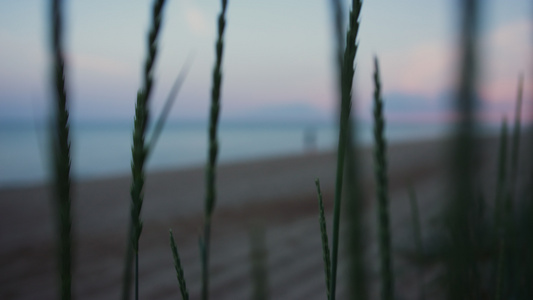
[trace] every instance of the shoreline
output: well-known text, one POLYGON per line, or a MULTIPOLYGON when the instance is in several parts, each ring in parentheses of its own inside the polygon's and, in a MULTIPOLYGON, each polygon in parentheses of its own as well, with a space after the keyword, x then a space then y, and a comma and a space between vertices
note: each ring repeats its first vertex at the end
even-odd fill
MULTIPOLYGON (((305 156, 322 155, 335 155, 336 149, 332 148, 330 149, 323 149, 307 151, 302 151, 293 153, 275 154, 257 157, 233 158, 218 163, 218 167, 226 167, 234 165, 244 165, 260 163, 268 163, 273 161, 282 160, 293 159, 305 156)), ((129 170, 127 171, 119 171, 103 174, 89 174, 73 176, 73 184, 81 184, 88 182, 114 180, 123 180, 126 178, 131 178, 131 174, 129 170)), ((206 164, 198 163, 193 163, 180 166, 166 167, 155 167, 149 166, 146 173, 148 177, 162 173, 167 173, 188 172, 204 168, 206 164)), ((0 190, 12 190, 45 187, 50 185, 50 179, 21 181, 9 183, 0 183, 0 190)), ((449 139, 449 137, 433 137, 429 138, 417 138, 394 141, 388 144, 389 147, 413 145, 420 143, 440 142, 449 139)), ((373 146, 364 144, 360 147, 360 151, 370 151, 373 146)))

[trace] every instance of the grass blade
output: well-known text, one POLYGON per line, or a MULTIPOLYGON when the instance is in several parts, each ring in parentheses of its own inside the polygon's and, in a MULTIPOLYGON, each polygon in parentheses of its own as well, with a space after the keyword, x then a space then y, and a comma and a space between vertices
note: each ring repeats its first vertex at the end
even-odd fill
POLYGON ((122 299, 126 300, 130 299, 131 279, 132 270, 131 268, 132 258, 134 258, 135 270, 134 269, 135 294, 135 299, 138 299, 138 263, 139 241, 142 230, 142 222, 140 217, 143 201, 143 193, 145 173, 144 169, 147 153, 147 147, 145 143, 146 128, 148 123, 149 111, 148 107, 153 81, 153 67, 157 52, 158 45, 157 40, 161 25, 162 12, 165 0, 156 0, 153 6, 151 27, 148 38, 148 52, 144 67, 142 88, 138 91, 135 112, 132 153, 132 162, 131 166, 132 174, 132 180, 130 192, 131 198, 131 222, 129 232, 129 238, 126 258, 126 262, 122 295, 122 299))
MULTIPOLYGON (((352 103, 351 99, 352 95, 352 86, 354 71, 354 61, 358 47, 356 41, 359 28, 359 17, 362 5, 361 1, 353 0, 349 20, 349 29, 346 38, 345 49, 342 61, 339 65, 341 98, 340 108, 339 131, 339 135, 337 153, 337 164, 333 222, 332 251, 331 282, 330 293, 331 299, 335 299, 337 269, 339 237, 340 217, 342 191, 344 167, 344 161, 346 153, 347 141, 346 137, 349 132, 349 126, 350 114, 352 103)), ((342 48, 339 41, 338 49, 342 48)))
POLYGON ((352 284, 350 284, 350 297, 362 300, 368 299, 367 282, 364 253, 365 251, 363 226, 364 228, 363 217, 363 198, 361 192, 359 173, 357 167, 361 165, 358 162, 358 150, 354 144, 356 128, 356 124, 350 121, 351 126, 348 127, 347 142, 348 151, 346 155, 346 181, 348 185, 346 191, 347 200, 346 211, 349 229, 346 236, 348 241, 349 261, 349 279, 352 284))
POLYGON ((173 235, 172 230, 169 230, 169 235, 171 250, 173 255, 174 263, 175 268, 178 282, 180 287, 180 290, 182 297, 183 300, 188 300, 189 298, 188 292, 187 290, 186 281, 184 275, 183 267, 182 267, 177 248, 173 235))
POLYGON ((252 272, 253 295, 252 299, 259 300, 264 300, 268 299, 268 292, 267 259, 267 254, 265 242, 265 238, 264 229, 257 225, 252 228, 251 235, 251 250, 252 272))
POLYGON ((327 291, 327 296, 330 300, 331 273, 331 265, 329 245, 327 233, 326 223, 325 219, 323 202, 319 179, 316 179, 315 182, 317 190, 318 199, 319 205, 319 222, 321 234, 321 238, 323 255, 324 266, 327 291))
POLYGON ((384 131, 385 123, 383 115, 383 102, 381 92, 381 86, 378 61, 376 57, 374 61, 375 66, 374 81, 375 86, 374 99, 374 129, 375 151, 374 149, 375 161, 376 195, 378 202, 378 217, 379 239, 381 267, 382 287, 381 299, 386 300, 392 300, 394 297, 394 279, 392 271, 392 257, 390 225, 389 209, 388 184, 386 156, 386 143, 384 135, 384 131))
POLYGON ((523 77, 522 73, 519 77, 518 87, 517 94, 517 100, 515 110, 515 119, 513 133, 513 138, 511 152, 511 168, 510 173, 512 182, 516 182, 518 169, 519 149, 520 145, 521 129, 521 113, 522 109, 523 89, 523 77))
POLYGON ((475 225, 472 216, 474 212, 475 196, 474 190, 475 176, 475 162, 478 155, 475 143, 475 124, 474 119, 477 78, 476 74, 478 53, 477 48, 478 12, 478 0, 463 0, 461 4, 461 34, 459 80, 456 103, 456 109, 459 119, 455 131, 451 163, 452 169, 450 181, 450 189, 453 193, 445 217, 451 244, 447 257, 446 276, 448 291, 447 299, 460 299, 469 296, 477 299, 479 292, 479 279, 475 253, 476 236, 473 235, 475 225))
MULTIPOLYGON (((424 251, 422 239, 421 222, 419 214, 419 207, 418 202, 414 188, 410 185, 409 191, 410 201, 412 216, 413 230, 415 242, 416 250, 418 254, 418 258, 421 259, 424 254, 424 251)), ((420 299, 425 300, 425 285, 423 275, 421 271, 418 271, 418 278, 420 289, 420 299)))
MULTIPOLYGON (((513 209, 515 198, 515 190, 518 179, 518 168, 521 127, 521 117, 523 86, 523 76, 520 74, 518 83, 517 98, 511 149, 510 161, 509 180, 506 180, 505 175, 506 163, 505 165, 507 142, 507 126, 506 121, 503 125, 502 131, 505 130, 505 137, 502 136, 502 147, 504 148, 500 154, 500 160, 504 160, 501 166, 502 170, 499 170, 499 175, 503 172, 502 186, 499 190, 497 195, 499 203, 497 203, 498 213, 498 234, 499 243, 497 267, 497 271, 496 294, 495 299, 499 300, 506 297, 504 290, 509 288, 510 285, 514 285, 518 280, 515 274, 519 273, 520 267, 511 263, 508 252, 513 252, 512 246, 516 244, 515 238, 516 228, 510 218, 513 213, 513 209)), ((498 184, 500 184, 500 177, 499 179, 498 184)))
POLYGON ((209 297, 209 252, 211 225, 211 219, 216 199, 215 173, 218 151, 218 142, 217 133, 220 105, 220 99, 222 80, 222 72, 221 68, 223 55, 223 38, 226 22, 225 18, 227 5, 228 0, 221 0, 221 11, 218 18, 218 35, 216 45, 216 57, 215 66, 213 72, 213 85, 211 97, 211 106, 209 124, 209 136, 208 141, 209 147, 208 160, 206 170, 206 187, 205 210, 205 218, 203 239, 201 243, 202 277, 202 299, 207 300, 209 297))
POLYGON ((422 235, 421 224, 419 213, 419 207, 417 197, 414 189, 412 186, 409 188, 410 202, 412 215, 413 231, 415 240, 415 244, 417 251, 419 255, 423 255, 424 251, 422 239, 422 235))
POLYGON ((192 63, 192 59, 189 57, 180 71, 168 95, 161 113, 158 118, 147 147, 147 155, 149 156, 153 151, 165 124, 171 109, 188 74, 190 67, 192 63))
MULTIPOLYGON (((507 156, 507 121, 505 118, 502 122, 500 137, 500 144, 498 160, 498 175, 496 188, 495 211, 495 218, 496 232, 500 232, 502 224, 503 200, 505 192, 506 180, 507 172, 506 174, 507 166, 506 162, 507 156)), ((497 233, 497 237, 501 234, 497 233)))
POLYGON ((71 229, 72 225, 71 206, 71 187, 70 168, 71 164, 70 151, 69 126, 69 116, 67 98, 65 87, 65 81, 64 62, 62 44, 63 40, 62 13, 62 1, 58 0, 52 1, 52 41, 55 108, 55 116, 54 133, 51 138, 53 160, 55 202, 57 217, 57 229, 59 234, 58 249, 58 255, 60 278, 60 291, 61 299, 71 299, 72 261, 72 242, 71 229))

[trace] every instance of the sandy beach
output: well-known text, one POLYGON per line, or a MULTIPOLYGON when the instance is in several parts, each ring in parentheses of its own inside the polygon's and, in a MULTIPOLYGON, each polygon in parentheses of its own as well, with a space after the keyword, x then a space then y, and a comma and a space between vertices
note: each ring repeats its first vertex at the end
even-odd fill
MULTIPOLYGON (((314 180, 320 178, 324 195, 329 232, 331 227, 335 173, 335 153, 310 153, 301 155, 222 165, 218 168, 218 197, 213 221, 211 271, 211 299, 249 299, 251 295, 250 231, 256 226, 264 229, 266 243, 269 291, 271 299, 326 299, 318 217, 318 208, 314 180)), ((175 299, 180 297, 169 245, 168 230, 173 229, 184 267, 191 299, 199 299, 200 285, 200 262, 198 252, 198 239, 203 218, 204 184, 204 167, 148 173, 142 215, 144 227, 140 243, 140 298, 145 299, 175 299)), ((119 177, 75 182, 73 190, 75 257, 73 286, 76 299, 118 299, 121 287, 129 212, 129 175, 119 177)), ((44 185, 24 188, 7 188, 0 190, 0 299, 57 299, 58 276, 56 271, 54 223, 50 189, 44 185)), ((429 140, 390 145, 388 152, 393 236, 394 249, 412 248, 411 219, 407 190, 411 183, 418 192, 422 218, 426 221, 435 217, 443 202, 449 147, 445 141, 429 140)), ((361 171, 365 197, 369 256, 377 253, 373 196, 373 158, 367 148, 361 155, 361 171)), ((397 295, 407 298, 415 296, 413 271, 400 258, 395 260, 397 295)), ((345 257, 341 254, 338 296, 342 300, 347 292, 347 283, 343 275, 345 257)), ((494 139, 487 139, 482 142, 490 158, 498 148, 494 139)), ((370 279, 376 281, 376 261, 369 264, 370 279)))

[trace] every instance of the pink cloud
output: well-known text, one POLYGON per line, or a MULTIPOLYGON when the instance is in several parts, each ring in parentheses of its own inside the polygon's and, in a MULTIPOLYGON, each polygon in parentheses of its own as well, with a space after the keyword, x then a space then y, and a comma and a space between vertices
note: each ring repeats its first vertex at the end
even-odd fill
POLYGON ((399 92, 433 98, 439 95, 445 90, 449 90, 453 83, 451 76, 454 69, 455 55, 452 47, 443 41, 431 41, 421 44, 415 45, 402 51, 392 50, 382 54, 382 60, 385 67, 383 73, 384 82, 386 82, 387 90, 391 92, 399 92))
MULTIPOLYGON (((533 33, 531 22, 525 20, 515 22, 499 28, 490 33, 484 40, 481 48, 486 52, 481 63, 481 87, 480 92, 484 100, 494 103, 514 101, 516 94, 518 78, 519 74, 530 70, 533 63, 531 56, 533 49, 531 41, 531 37, 533 33)), ((528 84, 531 80, 529 78, 530 74, 525 73, 525 94, 530 96, 532 87, 528 84)))

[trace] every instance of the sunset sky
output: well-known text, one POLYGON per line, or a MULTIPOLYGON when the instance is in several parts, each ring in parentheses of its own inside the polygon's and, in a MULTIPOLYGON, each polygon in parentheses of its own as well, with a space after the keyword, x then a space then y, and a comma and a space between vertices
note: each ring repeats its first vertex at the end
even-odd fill
MULTIPOLYGON (((294 112, 296 118, 319 115, 325 118, 333 116, 336 107, 333 54, 334 49, 329 0, 229 0, 225 46, 222 119, 227 120, 285 111, 294 112)), ((386 110, 391 120, 429 121, 443 118, 445 108, 449 106, 457 76, 457 46, 459 25, 458 1, 442 0, 407 0, 401 1, 367 0, 363 4, 356 68, 355 94, 357 99, 356 107, 364 119, 370 115, 372 89, 372 59, 375 54, 380 58, 386 110)), ((67 83, 73 119, 93 121, 128 120, 133 119, 134 103, 141 76, 141 68, 146 50, 145 42, 152 1, 113 0, 65 1, 65 41, 67 65, 67 83)), ((41 119, 48 113, 50 100, 49 0, 0 1, 0 121, 41 119)), ((221 5, 218 0, 169 0, 165 9, 159 55, 156 64, 156 81, 152 111, 158 113, 174 79, 188 56, 194 52, 193 66, 170 116, 176 120, 205 119, 208 110, 214 50, 216 18, 221 5)), ((515 98, 518 74, 525 73, 526 101, 532 98, 533 55, 532 0, 484 0, 481 11, 479 93, 483 102, 482 113, 485 120, 499 121, 503 115, 512 116, 512 105, 515 98)))

